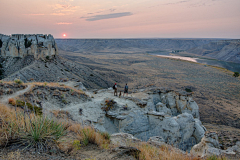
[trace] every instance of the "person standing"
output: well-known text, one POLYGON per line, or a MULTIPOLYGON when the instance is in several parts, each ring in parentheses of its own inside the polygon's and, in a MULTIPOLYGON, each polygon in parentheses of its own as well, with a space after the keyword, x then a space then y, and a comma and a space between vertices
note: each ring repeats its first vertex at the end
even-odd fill
POLYGON ((114 92, 114 96, 117 96, 117 84, 115 83, 114 87, 113 85, 114 92))
POLYGON ((124 90, 123 97, 125 93, 126 93, 128 97, 128 87, 127 82, 124 88, 124 90))

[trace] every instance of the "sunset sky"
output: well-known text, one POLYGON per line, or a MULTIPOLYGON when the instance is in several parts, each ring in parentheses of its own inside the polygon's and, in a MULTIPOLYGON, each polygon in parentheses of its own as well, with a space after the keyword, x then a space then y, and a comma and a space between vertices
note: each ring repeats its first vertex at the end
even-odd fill
POLYGON ((56 38, 64 38, 63 35, 66 34, 65 38, 236 38, 240 39, 240 0, 0 0, 0 33, 8 35, 18 33, 29 34, 36 33, 51 34, 56 38))

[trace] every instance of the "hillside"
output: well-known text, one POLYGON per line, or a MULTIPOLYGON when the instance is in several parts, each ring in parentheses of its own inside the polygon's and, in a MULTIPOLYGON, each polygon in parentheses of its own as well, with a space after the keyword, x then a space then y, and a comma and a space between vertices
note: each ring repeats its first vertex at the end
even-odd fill
POLYGON ((59 49, 66 51, 75 52, 89 53, 94 52, 115 52, 113 53, 122 52, 130 52, 128 53, 136 52, 157 51, 162 51, 169 50, 167 51, 178 50, 186 50, 210 43, 214 39, 56 39, 56 43, 58 44, 59 49))
POLYGON ((37 60, 32 56, 30 55, 23 58, 14 57, 0 58, 0 63, 2 66, 2 79, 9 81, 12 81, 17 78, 25 82, 31 81, 44 82, 60 82, 69 80, 80 81, 88 88, 102 88, 102 87, 106 88, 112 85, 112 82, 101 75, 99 73, 95 72, 88 67, 71 61, 58 56, 52 59, 41 59, 37 60))
POLYGON ((208 57, 224 61, 229 61, 237 63, 240 63, 240 40, 224 40, 220 41, 216 41, 208 43, 198 47, 187 50, 187 52, 193 53, 199 55, 208 57))

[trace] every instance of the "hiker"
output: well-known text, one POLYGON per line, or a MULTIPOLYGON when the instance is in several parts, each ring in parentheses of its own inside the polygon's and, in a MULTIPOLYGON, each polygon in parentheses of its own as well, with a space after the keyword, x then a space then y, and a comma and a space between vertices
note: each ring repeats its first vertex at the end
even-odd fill
POLYGON ((125 93, 126 93, 128 97, 128 87, 127 82, 124 88, 124 91, 123 96, 123 98, 125 93))
POLYGON ((114 87, 113 85, 114 92, 114 96, 117 96, 117 84, 115 83, 114 87))

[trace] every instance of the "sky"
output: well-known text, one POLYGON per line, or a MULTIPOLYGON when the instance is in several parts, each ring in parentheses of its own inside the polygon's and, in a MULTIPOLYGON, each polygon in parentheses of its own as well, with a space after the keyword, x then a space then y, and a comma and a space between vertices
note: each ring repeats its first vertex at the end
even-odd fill
POLYGON ((56 38, 227 38, 240 39, 240 0, 0 0, 0 33, 9 35, 12 34, 51 34, 56 38), (67 37, 62 37, 64 33, 67 37))

